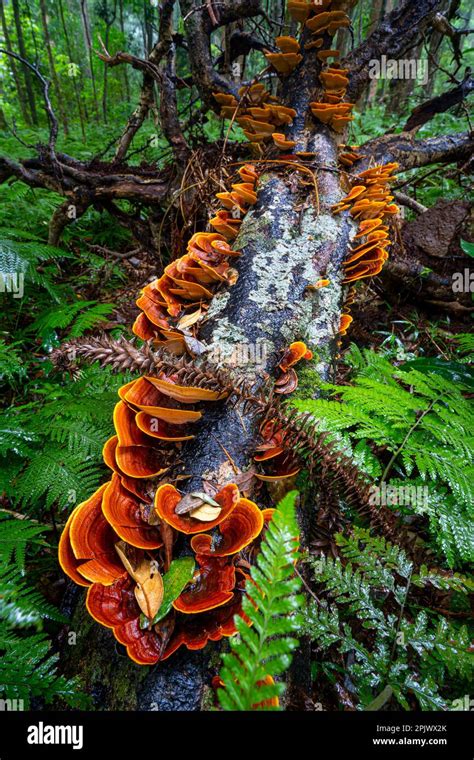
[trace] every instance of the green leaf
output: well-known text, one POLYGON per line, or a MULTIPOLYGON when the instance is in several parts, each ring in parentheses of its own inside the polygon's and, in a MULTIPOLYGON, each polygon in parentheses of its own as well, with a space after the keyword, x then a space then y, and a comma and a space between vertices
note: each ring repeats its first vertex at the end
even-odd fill
POLYGON ((298 557, 298 528, 295 505, 297 491, 287 494, 278 506, 266 529, 256 561, 250 572, 253 582, 247 582, 242 607, 245 618, 236 615, 235 624, 239 635, 229 639, 231 652, 222 655, 223 665, 220 674, 224 687, 217 692, 223 710, 279 709, 263 704, 284 693, 284 683, 271 681, 269 677, 280 676, 286 671, 291 663, 292 655, 298 645, 297 639, 289 635, 301 629, 301 616, 299 612, 303 603, 303 597, 297 593, 301 585, 300 578, 294 574, 294 564, 298 557))
POLYGON ((458 362, 452 361, 447 361, 438 357, 428 358, 422 357, 403 363, 398 368, 402 370, 409 370, 414 369, 424 374, 433 373, 438 374, 451 381, 463 384, 471 389, 474 389, 474 370, 468 366, 458 362))
POLYGON ((195 562, 193 557, 183 557, 172 561, 168 572, 163 576, 164 594, 162 603, 152 622, 153 625, 165 617, 170 611, 174 600, 180 595, 187 584, 192 580, 195 568, 195 562))
POLYGON ((460 241, 461 248, 469 257, 474 257, 474 243, 466 241, 462 239, 460 241))

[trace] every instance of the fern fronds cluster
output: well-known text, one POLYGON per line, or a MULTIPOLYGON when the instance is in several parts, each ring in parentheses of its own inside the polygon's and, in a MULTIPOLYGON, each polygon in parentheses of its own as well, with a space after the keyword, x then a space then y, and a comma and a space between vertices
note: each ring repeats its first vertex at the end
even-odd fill
POLYGON ((223 655, 223 665, 220 675, 224 685, 218 692, 220 703, 224 710, 234 710, 271 709, 268 702, 283 694, 285 685, 281 682, 273 682, 273 678, 281 676, 290 666, 293 653, 298 644, 295 634, 301 623, 302 597, 299 593, 301 582, 294 569, 298 556, 298 528, 295 511, 296 492, 290 492, 279 504, 269 524, 256 561, 250 572, 251 577, 246 584, 246 595, 243 602, 244 617, 235 619, 238 633, 229 640, 231 652, 223 655))
MULTIPOLYGON (((333 440, 343 438, 349 447, 369 447, 372 459, 377 461, 382 483, 399 486, 407 482, 426 486, 429 492, 427 503, 415 505, 408 512, 427 516, 432 543, 452 568, 474 560, 473 503, 474 499, 474 438, 472 434, 474 419, 472 405, 466 397, 467 388, 437 372, 422 372, 409 366, 396 367, 381 355, 353 348, 350 357, 357 370, 350 385, 339 386, 323 383, 320 388, 340 400, 321 398, 295 401, 294 405, 301 413, 305 413, 333 440)), ((385 505, 377 505, 378 514, 390 512, 385 505)))
POLYGON ((303 629, 313 640, 318 659, 335 658, 344 662, 360 709, 368 709, 381 693, 389 686, 389 695, 402 709, 442 710, 449 709, 450 702, 461 695, 455 692, 466 687, 474 673, 474 664, 470 649, 471 632, 467 627, 420 607, 423 598, 419 590, 439 589, 466 598, 473 586, 472 580, 464 576, 443 574, 423 567, 417 570, 402 549, 363 529, 354 528, 351 536, 336 536, 341 558, 314 557, 310 560, 319 603, 311 600, 303 629), (450 687, 450 679, 456 675, 456 689, 450 687))
POLYGON ((42 399, 3 414, 3 420, 0 432, 1 451, 0 462, 0 486, 13 505, 24 505, 29 511, 49 509, 53 505, 58 505, 63 510, 82 500, 98 485, 103 474, 100 457, 104 441, 112 434, 110 420, 116 400, 116 388, 124 382, 123 376, 117 376, 89 367, 79 378, 62 387, 58 385, 44 386, 42 399))
POLYGON ((27 545, 47 545, 43 537, 44 527, 28 521, 9 517, 0 520, 0 684, 0 698, 23 700, 23 709, 29 709, 33 699, 38 698, 49 704, 58 697, 73 707, 86 707, 89 701, 81 691, 79 682, 75 679, 69 680, 57 673, 58 655, 52 652, 51 643, 43 629, 45 619, 64 624, 67 620, 29 581, 25 574, 25 557, 27 545))

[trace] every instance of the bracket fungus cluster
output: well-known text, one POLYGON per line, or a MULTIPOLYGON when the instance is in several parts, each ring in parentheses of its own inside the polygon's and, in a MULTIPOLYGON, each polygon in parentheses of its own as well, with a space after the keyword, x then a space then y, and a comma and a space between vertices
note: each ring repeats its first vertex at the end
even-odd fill
MULTIPOLYGON (((344 263, 344 275, 343 284, 347 284, 379 274, 388 257, 388 249, 391 244, 389 228, 385 221, 399 213, 399 207, 392 202, 394 197, 390 194, 389 183, 397 178, 393 173, 399 167, 395 162, 374 166, 358 174, 355 179, 355 183, 347 196, 332 207, 334 215, 348 210, 353 219, 358 221, 358 230, 355 236, 356 247, 350 249, 344 263)), ((353 319, 348 312, 341 316, 340 334, 344 336, 353 319)), ((347 299, 345 304, 346 310, 350 303, 347 299)))
MULTIPOLYGON (((349 81, 347 76, 349 72, 338 63, 334 62, 321 71, 319 78, 323 89, 323 100, 311 102, 310 107, 313 114, 318 120, 329 126, 335 131, 341 133, 350 121, 354 118, 351 114, 354 104, 343 101, 349 81)), ((319 3, 308 3, 306 17, 300 19, 312 33, 315 39, 306 45, 306 49, 317 49, 316 55, 323 65, 327 64, 330 58, 338 59, 340 55, 339 50, 325 47, 328 38, 332 39, 340 28, 348 28, 351 24, 349 17, 345 12, 336 8, 337 2, 326 2, 319 3)))
POLYGON ((172 483, 161 483, 161 441, 166 440, 168 449, 178 455, 177 447, 184 437, 179 431, 197 412, 192 410, 198 400, 218 400, 218 394, 208 389, 186 388, 162 378, 158 389, 153 383, 157 378, 141 378, 125 386, 114 419, 117 435, 105 444, 104 457, 113 472, 112 479, 71 513, 60 539, 59 560, 64 572, 78 585, 88 587, 86 606, 93 619, 112 630, 117 641, 126 646, 130 658, 141 665, 151 664, 166 659, 182 645, 192 649, 201 649, 209 640, 216 641, 235 632, 234 617, 240 614, 248 564, 247 553, 254 547, 271 515, 240 495, 237 485, 229 482, 212 497, 206 493, 181 494, 172 483), (161 424, 163 409, 188 412, 176 423, 172 432, 168 428, 155 438, 143 432, 155 420, 161 424), (123 440, 135 451, 126 453, 125 463, 118 459, 123 440), (169 407, 162 406, 163 398, 173 400, 169 407))
MULTIPOLYGON (((265 468, 265 472, 256 472, 256 478, 263 481, 277 481, 294 477, 301 469, 292 447, 287 445, 285 439, 285 432, 269 414, 261 423, 259 432, 262 442, 256 449, 258 453, 254 456, 254 460, 265 468)), ((293 342, 285 351, 278 366, 279 374, 275 381, 274 388, 274 393, 287 395, 293 392, 298 387, 298 379, 294 367, 301 359, 310 360, 314 356, 302 341, 293 342)))
POLYGON ((338 159, 340 163, 344 166, 349 168, 352 167, 355 162, 365 157, 364 155, 357 152, 359 147, 360 146, 354 145, 349 146, 342 144, 338 146, 338 153, 339 151, 338 159))
MULTIPOLYGON (((243 130, 245 136, 250 143, 252 151, 258 156, 262 155, 262 145, 272 142, 281 150, 286 150, 294 147, 294 143, 286 140, 285 136, 278 129, 291 124, 296 115, 296 111, 280 104, 277 98, 271 94, 260 82, 247 87, 242 87, 239 91, 239 101, 234 96, 221 93, 214 93, 214 97, 221 106, 220 117, 234 120, 243 130)), ((297 55, 296 53, 282 54, 280 55, 297 55)), ((293 38, 279 38, 289 40, 293 38)))
POLYGON ((179 355, 187 351, 187 336, 191 327, 198 322, 216 289, 223 284, 232 285, 236 282, 236 271, 227 260, 240 256, 240 252, 232 250, 229 241, 237 236, 242 219, 249 207, 256 202, 255 184, 258 176, 253 165, 245 164, 238 171, 240 182, 232 184, 231 191, 218 193, 217 197, 224 207, 209 222, 217 232, 200 232, 193 235, 188 243, 186 254, 165 267, 164 274, 144 288, 137 304, 141 311, 133 326, 133 332, 144 340, 152 340, 155 347, 162 346, 169 352, 179 355))
POLYGON ((268 61, 279 74, 284 75, 289 75, 299 64, 302 60, 299 43, 294 37, 288 36, 280 36, 275 39, 275 43, 281 52, 275 53, 266 53, 265 56, 268 61))

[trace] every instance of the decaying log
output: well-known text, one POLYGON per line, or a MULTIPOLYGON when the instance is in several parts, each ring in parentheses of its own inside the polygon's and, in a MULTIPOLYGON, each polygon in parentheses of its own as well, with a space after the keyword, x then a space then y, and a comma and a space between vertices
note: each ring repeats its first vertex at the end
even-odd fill
MULTIPOLYGON (((343 262, 356 227, 345 215, 335 217, 329 208, 346 194, 345 175, 337 164, 337 146, 344 139, 310 116, 309 102, 322 98, 318 77, 321 65, 316 56, 305 52, 302 64, 279 86, 279 100, 298 111, 287 137, 296 141, 298 151, 313 152, 314 158, 303 172, 290 162, 266 163, 259 178, 257 203, 246 216, 234 248, 243 252, 235 264, 239 276, 235 285, 214 298, 199 337, 215 361, 224 365, 240 346, 262 359, 258 366, 247 364, 239 368, 252 380, 256 391, 274 371, 283 348, 295 340, 304 340, 315 355, 312 366, 303 371, 329 380, 334 361, 343 297, 343 262), (307 289, 322 277, 330 279, 331 288, 307 289)), ((159 61, 143 61, 123 53, 104 57, 108 65, 128 62, 145 73, 140 104, 121 139, 114 164, 83 163, 58 153, 54 162, 46 155, 20 162, 0 158, 0 183, 14 177, 34 187, 46 187, 61 194, 70 203, 110 210, 121 223, 133 224, 113 202, 125 198, 156 213, 172 201, 189 150, 182 137, 176 112, 173 46, 170 36, 159 61), (153 169, 128 168, 122 160, 152 103, 152 82, 158 82, 168 100, 161 106, 161 116, 179 165, 160 174, 153 169)), ((88 688, 102 709, 179 710, 205 710, 212 667, 216 667, 217 646, 198 652, 181 651, 168 661, 151 668, 137 668, 121 654, 111 634, 89 620, 83 610, 82 592, 77 592, 71 604, 74 630, 78 632, 76 649, 63 642, 63 656, 68 674, 82 672, 88 688)), ((192 476, 183 487, 183 491, 234 481, 237 469, 244 472, 250 466, 257 436, 255 417, 223 402, 208 407, 193 442, 182 450, 182 473, 192 476)), ((230 0, 224 4, 202 3, 198 0, 180 0, 192 78, 203 102, 211 109, 217 108, 212 91, 236 92, 239 87, 215 70, 210 49, 210 32, 241 17, 259 16, 263 11, 258 0, 230 0)), ((418 41, 440 0, 406 0, 383 21, 363 45, 348 55, 343 63, 352 71, 347 100, 355 101, 369 83, 369 61, 385 52, 398 59, 418 41)), ((355 173, 371 162, 398 161, 404 169, 440 162, 464 161, 472 153, 473 137, 466 134, 417 141, 409 134, 382 136, 360 148, 366 158, 354 167, 355 173)), ((287 708, 304 709, 311 684, 309 644, 303 640, 288 677, 287 708)), ((310 502, 298 514, 303 548, 308 544, 315 509, 310 502)), ((55 216, 50 239, 57 242, 67 217, 64 205, 55 216)), ((302 49, 310 37, 307 29, 303 34, 302 49)), ((146 237, 146 230, 138 229, 137 238, 146 237)), ((257 493, 258 500, 268 498, 263 490, 257 493)))

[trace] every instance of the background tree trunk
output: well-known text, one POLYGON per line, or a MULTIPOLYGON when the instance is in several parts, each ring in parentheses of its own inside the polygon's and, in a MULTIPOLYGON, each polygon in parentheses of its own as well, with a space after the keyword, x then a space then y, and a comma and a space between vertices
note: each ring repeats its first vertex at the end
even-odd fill
POLYGON ((40 12, 44 38, 48 59, 49 67, 51 78, 53 84, 59 111, 65 135, 69 135, 68 121, 65 106, 65 102, 55 65, 51 39, 48 26, 48 16, 45 0, 40 0, 40 12))
MULTIPOLYGON (((28 68, 24 67, 23 74, 31 118, 32 123, 37 126, 38 122, 32 74, 28 68)), ((27 59, 28 57, 24 40, 20 12, 19 4, 18 0, 12 0, 12 4, 19 51, 22 58, 27 59)))
MULTIPOLYGON (((31 118, 27 106, 25 92, 18 70, 17 64, 13 58, 9 56, 9 64, 16 88, 20 110, 23 118, 27 124, 31 124, 31 118)), ((5 7, 4 0, 0 0, 0 17, 6 50, 11 53, 13 50, 9 31, 5 14, 5 7)))

